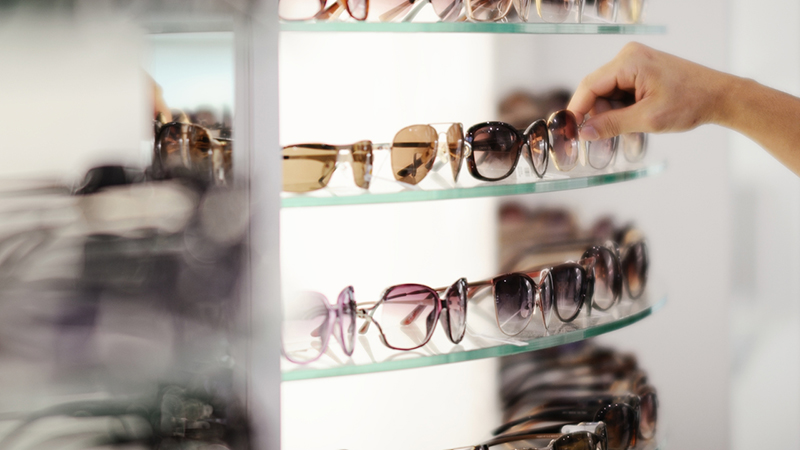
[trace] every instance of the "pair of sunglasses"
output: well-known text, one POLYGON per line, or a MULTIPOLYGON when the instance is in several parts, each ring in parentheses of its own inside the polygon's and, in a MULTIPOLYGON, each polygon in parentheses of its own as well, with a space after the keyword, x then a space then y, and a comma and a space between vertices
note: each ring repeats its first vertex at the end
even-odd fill
POLYGON ((380 300, 372 304, 360 304, 357 313, 358 317, 367 320, 358 332, 365 334, 371 323, 377 327, 382 343, 391 349, 407 351, 422 347, 430 341, 437 322, 441 323, 450 341, 456 344, 463 340, 466 330, 467 296, 467 279, 461 278, 447 288, 438 290, 419 284, 402 284, 389 287, 383 293, 380 300))
POLYGON ((224 130, 216 132, 199 125, 181 122, 172 122, 163 124, 156 122, 153 164, 154 175, 158 178, 164 178, 176 172, 187 171, 205 181, 218 185, 225 185, 231 176, 232 160, 232 139, 220 136, 224 130))
POLYGON ((279 18, 286 21, 309 20, 327 20, 336 19, 344 10, 354 19, 360 21, 368 20, 387 22, 394 21, 398 19, 411 20, 426 3, 430 3, 438 17, 443 21, 454 21, 458 19, 463 8, 463 0, 336 0, 328 7, 328 0, 279 0, 279 18))
POLYGON ((364 189, 368 189, 372 176, 373 154, 373 145, 371 141, 360 141, 353 144, 345 145, 333 145, 317 143, 299 144, 284 147, 282 156, 283 190, 287 192, 303 193, 321 189, 327 186, 336 168, 343 163, 350 163, 353 170, 354 181, 357 186, 364 189))
POLYGON ((354 299, 354 290, 352 286, 348 286, 340 292, 335 305, 330 304, 326 297, 320 293, 309 291, 302 292, 284 305, 284 315, 282 325, 282 353, 289 361, 299 364, 306 364, 317 360, 325 353, 328 348, 331 336, 335 336, 347 356, 352 355, 355 347, 356 325, 356 303, 354 299))
POLYGON ((577 21, 582 22, 585 17, 605 22, 615 22, 621 17, 622 21, 628 23, 638 23, 641 19, 644 0, 466 0, 466 7, 467 17, 472 21, 487 22, 505 21, 513 8, 521 21, 528 22, 532 5, 535 5, 536 13, 542 21, 553 23, 561 23, 566 21, 573 12, 577 10, 577 21))

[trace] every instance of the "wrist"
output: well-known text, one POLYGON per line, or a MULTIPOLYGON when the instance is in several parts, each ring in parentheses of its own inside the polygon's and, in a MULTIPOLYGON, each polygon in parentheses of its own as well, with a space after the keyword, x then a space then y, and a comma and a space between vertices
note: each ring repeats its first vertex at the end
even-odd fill
POLYGON ((721 80, 715 84, 716 90, 716 99, 712 113, 710 122, 728 128, 735 129, 739 129, 741 122, 746 115, 749 107, 749 96, 758 89, 759 84, 753 80, 728 74, 721 73, 721 80))

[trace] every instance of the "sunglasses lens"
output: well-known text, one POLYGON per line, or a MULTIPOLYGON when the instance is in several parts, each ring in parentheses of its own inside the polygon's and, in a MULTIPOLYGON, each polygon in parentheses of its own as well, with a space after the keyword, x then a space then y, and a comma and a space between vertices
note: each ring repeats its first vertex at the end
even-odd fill
POLYGON ((458 17, 463 6, 463 0, 431 0, 435 13, 444 21, 455 21, 458 17))
POLYGON ((453 173, 454 180, 457 181, 461 167, 463 158, 463 140, 464 138, 462 125, 459 123, 455 123, 447 130, 447 142, 451 168, 453 173))
POLYGON ((279 17, 284 20, 307 20, 311 19, 317 14, 322 11, 325 5, 325 0, 279 0, 278 7, 279 17))
POLYGON ((615 19, 614 14, 614 5, 617 0, 596 0, 597 16, 601 19, 607 21, 612 21, 615 19))
POLYGON ((583 258, 594 258, 593 268, 594 284, 594 288, 592 296, 594 306, 601 310, 606 310, 612 306, 621 296, 622 288, 622 271, 619 261, 610 249, 603 247, 593 247, 584 253, 583 258))
POLYGON ((351 355, 354 350, 356 334, 356 309, 354 297, 354 292, 352 287, 347 287, 339 294, 338 301, 340 312, 341 336, 341 341, 347 355, 351 355))
POLYGON ((641 296, 644 291, 647 279, 649 262, 648 253, 646 245, 642 240, 631 245, 625 253, 621 262, 622 269, 625 277, 628 293, 631 298, 637 298, 641 296))
POLYGON ((612 138, 593 141, 589 141, 585 142, 587 153, 587 158, 590 166, 596 169, 602 169, 609 165, 616 151, 618 141, 616 137, 612 138))
POLYGON ((575 4, 575 0, 536 0, 537 12, 542 19, 546 22, 557 23, 563 22, 567 19, 575 4))
POLYGON ((370 20, 377 21, 388 22, 402 19, 410 11, 413 4, 413 0, 369 0, 369 11, 368 13, 370 20))
POLYGON ((434 128, 428 125, 413 125, 400 130, 395 136, 392 144, 391 153, 392 168, 395 178, 399 181, 414 185, 422 181, 431 169, 436 155, 438 135, 434 128))
POLYGON ((551 272, 555 302, 556 313, 560 320, 564 322, 568 322, 575 319, 581 309, 584 293, 585 295, 586 275, 584 269, 577 264, 567 263, 553 268, 551 272))
POLYGON ((516 274, 510 274, 496 278, 493 283, 496 313, 499 326, 502 332, 511 336, 518 334, 523 331, 529 322, 534 311, 535 287, 529 278, 516 274))
POLYGON ((528 130, 528 142, 532 160, 532 164, 536 173, 539 177, 543 177, 547 168, 547 160, 549 149, 549 141, 547 125, 545 121, 540 119, 533 123, 528 130))
POLYGON ((282 342, 284 355, 291 361, 300 364, 310 362, 317 359, 323 352, 331 334, 332 320, 325 297, 315 292, 302 292, 285 304, 282 326, 282 342))
POLYGON ((640 406, 641 410, 640 419, 639 430, 642 438, 646 440, 652 439, 655 435, 657 420, 657 398, 655 392, 650 392, 642 396, 640 406))
POLYGON ((354 19, 359 20, 365 20, 367 17, 367 0, 347 0, 347 8, 350 14, 354 19))
POLYGON ((539 284, 539 295, 542 311, 544 318, 544 322, 546 329, 549 324, 553 305, 554 298, 553 285, 551 275, 548 273, 541 281, 539 284))
POLYGON ((621 143, 624 155, 629 162, 637 162, 642 160, 644 156, 646 148, 646 134, 639 132, 637 133, 628 133, 621 136, 621 143))
POLYGON ((508 13, 512 5, 512 0, 467 0, 468 14, 472 20, 479 21, 496 21, 505 17, 508 13))
POLYGON ((513 171, 519 155, 519 150, 522 143, 516 131, 506 124, 500 123, 485 124, 471 130, 472 142, 472 153, 475 163, 475 168, 479 175, 488 180, 498 180, 508 177, 513 171))
POLYGON ((428 341, 433 332, 436 321, 438 319, 439 297, 432 289, 424 285, 412 284, 405 284, 391 287, 385 293, 379 320, 387 344, 397 349, 408 350, 420 347, 428 341))
POLYGON ((372 149, 372 143, 369 141, 362 141, 353 145, 352 152, 353 163, 352 161, 354 180, 356 185, 367 190, 371 179, 372 171, 373 156, 372 149))
POLYGON ((602 409, 598 414, 595 420, 604 422, 607 428, 608 450, 624 450, 629 447, 634 436, 635 411, 630 406, 623 404, 613 404, 602 409))
POLYGON ((452 341, 456 343, 460 342, 464 335, 466 328, 467 294, 467 289, 465 279, 460 279, 453 285, 450 288, 445 299, 447 303, 447 314, 442 314, 442 318, 447 317, 447 323, 445 324, 452 341))
POLYGON ((621 21, 627 23, 638 23, 642 20, 643 6, 644 0, 620 0, 619 11, 621 21))
POLYGON ((552 443, 552 450, 596 450, 601 447, 597 447, 598 442, 587 432, 574 432, 561 436, 552 443))
POLYGON ((572 112, 565 110, 561 110, 551 115, 548 121, 548 128, 551 140, 551 155, 556 166, 560 171, 568 171, 575 167, 578 161, 579 154, 578 139, 578 128, 576 119, 572 112))
POLYGON ((338 152, 334 147, 319 144, 315 144, 311 147, 301 145, 285 147, 283 151, 283 190, 289 192, 307 192, 323 188, 328 184, 335 168, 338 152))

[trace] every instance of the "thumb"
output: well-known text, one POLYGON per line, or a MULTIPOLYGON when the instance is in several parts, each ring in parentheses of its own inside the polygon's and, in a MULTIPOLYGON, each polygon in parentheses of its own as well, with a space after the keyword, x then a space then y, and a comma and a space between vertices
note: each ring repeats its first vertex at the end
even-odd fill
POLYGON ((646 131, 644 116, 644 111, 640 102, 624 108, 611 110, 598 114, 587 119, 580 128, 580 138, 586 141, 591 141, 610 138, 626 133, 646 131))

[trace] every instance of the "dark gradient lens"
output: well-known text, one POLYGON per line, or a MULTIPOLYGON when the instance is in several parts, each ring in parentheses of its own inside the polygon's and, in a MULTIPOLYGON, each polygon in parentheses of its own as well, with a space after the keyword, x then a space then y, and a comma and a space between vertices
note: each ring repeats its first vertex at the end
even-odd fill
POLYGON ((642 396, 641 395, 639 432, 642 438, 642 439, 649 440, 654 438, 657 424, 658 406, 658 400, 655 392, 649 392, 642 396))
POLYGON ((621 143, 624 155, 629 162, 637 162, 642 160, 646 152, 646 145, 647 135, 644 133, 638 132, 636 133, 629 133, 621 135, 621 143))
POLYGON ((548 120, 548 128, 550 136, 551 150, 551 157, 558 170, 564 171, 568 171, 575 167, 578 161, 579 153, 578 128, 576 118, 572 112, 566 110, 562 110, 552 114, 548 120))
POLYGON ((458 18, 463 7, 463 0, 430 0, 436 13, 442 21, 454 21, 458 18))
POLYGON ((470 169, 477 178, 489 181, 496 181, 507 177, 514 171, 519 155, 522 142, 517 131, 509 125, 501 122, 490 122, 474 126, 468 131, 468 140, 471 144, 470 169))
POLYGON ((369 7, 368 18, 372 21, 380 21, 382 22, 397 21, 406 16, 413 6, 413 0, 370 0, 369 7))
POLYGON ((535 288, 531 278, 521 274, 509 274, 498 277, 493 280, 493 290, 495 302, 495 307, 498 324, 502 332, 511 336, 518 334, 523 331, 530 321, 534 311, 535 288))
POLYGON ((348 355, 352 355, 355 346, 356 332, 356 303, 354 299, 354 292, 352 286, 349 286, 340 293, 338 298, 340 333, 341 342, 345 352, 348 355))
POLYGON ((278 4, 278 10, 280 19, 287 20, 309 20, 324 9, 325 4, 325 0, 280 0, 278 4))
POLYGON ((608 450, 625 450, 630 446, 631 442, 635 437, 635 410, 626 404, 617 403, 603 407, 598 413, 595 420, 604 422, 606 424, 608 436, 608 450))
POLYGON ((497 21, 505 17, 508 13, 512 5, 512 0, 466 0, 467 10, 468 17, 472 20, 481 22, 488 21, 497 21))
POLYGON ((331 313, 326 298, 321 294, 314 292, 303 292, 292 298, 283 309, 282 336, 283 352, 286 358, 293 362, 302 364, 313 361, 320 357, 327 346, 335 316, 331 313))
POLYGON ((594 281, 594 287, 592 297, 593 305, 600 310, 607 310, 620 299, 622 292, 622 270, 619 261, 614 252, 605 247, 592 247, 583 254, 582 259, 593 258, 592 266, 594 281))
POLYGON ((354 181, 356 185, 368 190, 372 175, 373 156, 372 149, 372 143, 369 141, 361 141, 352 145, 352 162, 354 181))
POLYGON ((465 279, 461 278, 452 285, 446 293, 445 299, 447 306, 446 314, 441 313, 442 323, 447 331, 452 342, 457 343, 462 340, 466 329, 467 299, 467 284, 465 279), (447 320, 443 319, 447 316, 447 320))
POLYGON ((458 123, 453 123, 448 129, 446 134, 449 158, 454 180, 456 182, 462 165, 463 157, 464 137, 462 124, 458 123))
POLYGON ((548 271, 538 285, 538 290, 540 305, 543 316, 543 323, 546 330, 550 323, 551 313, 553 309, 554 299, 554 295, 552 277, 549 271, 548 271))
POLYGON ((545 22, 558 23, 564 22, 568 17, 570 13, 574 8, 576 0, 536 0, 537 13, 545 22))
POLYGON ((548 154, 550 150, 550 143, 548 134, 547 123, 543 119, 539 119, 531 124, 525 132, 526 135, 533 167, 537 175, 541 178, 546 172, 548 160, 548 154))
POLYGON ((628 291, 628 295, 632 298, 638 298, 643 294, 647 281, 649 261, 647 247, 643 240, 630 245, 625 251, 621 263, 625 281, 628 291))
POLYGON ((438 294, 427 286, 416 284, 404 284, 389 288, 384 295, 384 301, 380 308, 380 317, 379 322, 387 345, 393 348, 401 350, 410 350, 422 346, 430 339, 441 308, 438 294))
POLYGON ((553 284, 554 300, 555 310, 556 314, 562 322, 568 322, 574 320, 577 316, 581 309, 586 290, 586 274, 584 269, 580 265, 573 263, 565 263, 551 269, 551 273, 553 284))
POLYGON ((369 0, 347 0, 346 4, 348 12, 354 19, 359 20, 365 20, 367 17, 367 5, 369 0))
POLYGON ((327 185, 335 169, 338 152, 335 147, 323 144, 301 144, 283 148, 283 190, 289 192, 307 192, 323 188, 327 185))
POLYGON ((588 161, 590 166, 596 169, 601 169, 607 167, 612 160, 616 151, 618 141, 617 137, 593 141, 586 141, 585 143, 588 161))
POLYGON ((428 125, 414 125, 401 129, 394 137, 391 149, 391 156, 392 168, 395 178, 399 181, 414 185, 422 181, 432 168, 437 149, 438 135, 435 129, 428 125))

